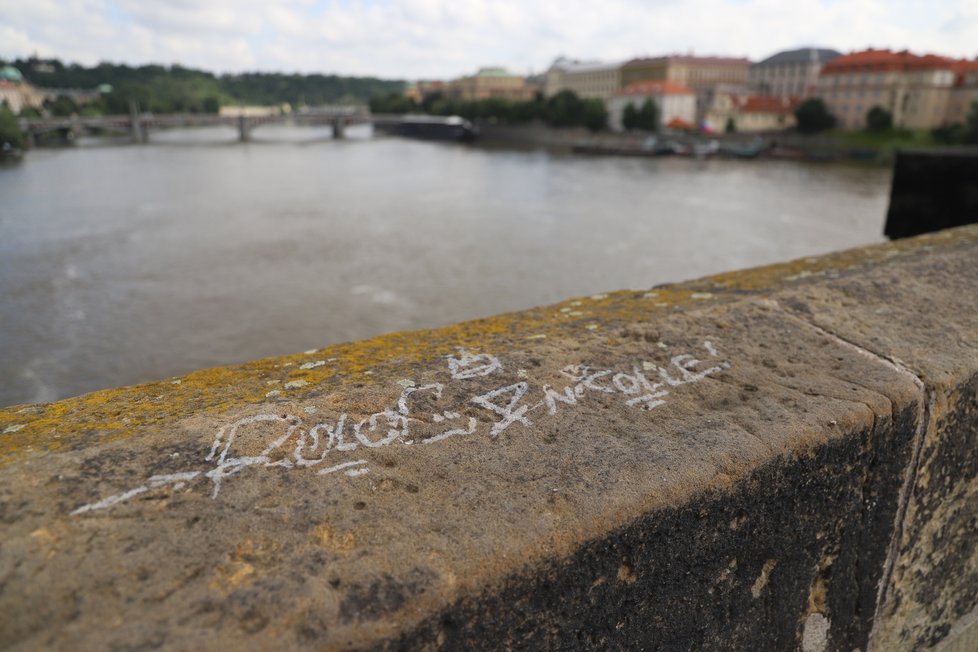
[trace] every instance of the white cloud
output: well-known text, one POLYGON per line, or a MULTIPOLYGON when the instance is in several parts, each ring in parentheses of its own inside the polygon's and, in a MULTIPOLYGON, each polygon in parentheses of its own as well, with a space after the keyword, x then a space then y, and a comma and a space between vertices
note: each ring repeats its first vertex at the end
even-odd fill
POLYGON ((136 63, 176 63, 218 71, 273 70, 377 75, 387 77, 454 77, 488 64, 504 65, 521 72, 542 71, 558 54, 610 60, 646 54, 685 52, 763 57, 790 46, 821 45, 846 50, 877 46, 973 57, 978 56, 978 4, 973 0, 946 0, 939 3, 908 0, 609 0, 599 3, 575 0, 251 0, 0 0, 0 56, 21 56, 34 52, 89 64, 102 60, 136 63))

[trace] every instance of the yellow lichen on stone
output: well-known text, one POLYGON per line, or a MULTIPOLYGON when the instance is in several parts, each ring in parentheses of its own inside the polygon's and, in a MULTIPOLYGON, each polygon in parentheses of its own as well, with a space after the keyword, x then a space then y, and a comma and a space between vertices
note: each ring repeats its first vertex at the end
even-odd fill
POLYGON ((651 291, 620 291, 562 302, 557 305, 471 321, 433 330, 400 332, 315 350, 316 356, 330 364, 309 366, 308 352, 193 372, 180 378, 103 391, 31 407, 13 406, 0 411, 0 467, 31 454, 82 447, 95 441, 101 444, 138 435, 143 426, 170 424, 200 413, 219 415, 245 405, 283 398, 287 393, 270 395, 269 383, 288 389, 287 398, 296 400, 356 383, 392 383, 409 376, 412 366, 455 353, 460 346, 469 350, 515 350, 530 336, 559 344, 564 339, 599 337, 600 328, 647 320, 650 315, 667 310, 698 309, 709 302, 724 302, 748 294, 763 295, 783 288, 787 284, 824 280, 823 273, 843 273, 930 250, 935 245, 966 245, 978 240, 978 226, 958 228, 924 236, 748 270, 727 273, 684 283, 658 287, 651 291), (586 318, 581 310, 573 310, 586 305, 586 318))

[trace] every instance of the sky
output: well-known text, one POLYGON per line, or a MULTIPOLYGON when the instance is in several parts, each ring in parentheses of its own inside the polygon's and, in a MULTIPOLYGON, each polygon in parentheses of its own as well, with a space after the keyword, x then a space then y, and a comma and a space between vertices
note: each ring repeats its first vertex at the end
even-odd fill
POLYGON ((742 56, 757 60, 784 49, 814 45, 848 51, 872 46, 973 58, 978 57, 978 0, 310 0, 0 0, 0 58, 34 55, 91 65, 100 62, 177 64, 219 72, 263 71, 332 73, 406 79, 447 79, 471 73, 481 66, 499 65, 524 74, 543 72, 558 55, 608 61, 671 53, 742 56))

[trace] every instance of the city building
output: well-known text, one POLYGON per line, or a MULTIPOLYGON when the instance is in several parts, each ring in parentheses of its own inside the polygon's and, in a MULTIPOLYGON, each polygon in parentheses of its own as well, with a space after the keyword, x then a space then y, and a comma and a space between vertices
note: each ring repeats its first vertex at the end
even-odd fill
POLYGON ((404 93, 406 98, 411 99, 420 104, 426 98, 439 93, 444 93, 446 84, 438 80, 418 80, 420 81, 408 84, 404 93))
POLYGON ((947 124, 949 103, 956 80, 955 66, 959 61, 936 55, 918 55, 905 51, 868 49, 839 57, 824 65, 819 78, 817 94, 836 117, 843 128, 856 129, 865 127, 867 112, 876 105, 892 113, 893 125, 898 128, 927 129, 947 124))
POLYGON ((446 84, 445 95, 452 99, 467 101, 495 98, 510 100, 526 100, 532 98, 535 88, 527 84, 523 76, 511 73, 503 68, 495 67, 485 67, 473 75, 454 80, 446 84))
POLYGON ((746 84, 750 62, 744 58, 683 56, 666 56, 662 57, 633 59, 622 66, 622 86, 641 81, 673 81, 687 86, 695 91, 721 84, 746 84))
POLYGON ((551 97, 564 90, 570 90, 582 98, 607 100, 617 91, 622 88, 621 62, 610 63, 593 61, 582 61, 559 57, 545 73, 543 90, 545 97, 551 97))
POLYGON ((693 90, 683 85, 668 81, 645 81, 634 83, 616 92, 606 101, 609 127, 615 131, 624 131, 623 118, 625 108, 629 105, 634 105, 637 110, 648 100, 654 101, 659 110, 659 125, 683 124, 691 127, 695 125, 696 115, 696 96, 693 90))
POLYGON ((841 56, 841 52, 832 49, 811 47, 780 52, 750 66, 748 73, 748 82, 752 89, 764 95, 783 97, 808 97, 815 94, 820 72, 825 64, 841 56))
POLYGON ((973 60, 964 60, 956 62, 952 68, 955 74, 955 79, 949 95, 945 119, 946 124, 965 124, 973 104, 978 101, 978 59, 973 60))
POLYGON ((0 104, 6 104, 15 115, 25 108, 40 108, 46 98, 45 94, 28 83, 17 68, 7 65, 0 68, 0 104))
POLYGON ((0 78, 0 105, 4 105, 15 114, 19 113, 23 107, 23 96, 18 84, 0 78))
POLYGON ((690 88, 696 93, 697 105, 697 118, 702 119, 704 111, 712 105, 718 86, 741 87, 746 91, 750 61, 745 58, 718 57, 710 56, 704 57, 671 55, 662 57, 633 59, 622 66, 622 85, 627 86, 640 81, 669 81, 681 84, 690 88))
POLYGON ((802 100, 797 97, 781 97, 769 95, 756 95, 728 92, 721 92, 716 95, 712 104, 706 112, 704 123, 715 131, 724 131, 730 123, 736 132, 758 132, 781 131, 795 126, 796 122, 794 112, 802 100))

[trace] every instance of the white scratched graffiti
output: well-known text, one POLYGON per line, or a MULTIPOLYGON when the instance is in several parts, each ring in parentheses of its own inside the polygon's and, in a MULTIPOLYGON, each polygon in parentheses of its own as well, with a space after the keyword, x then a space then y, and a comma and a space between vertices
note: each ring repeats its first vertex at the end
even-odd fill
MULTIPOLYGON (((624 396, 624 406, 648 411, 665 404, 670 392, 681 386, 697 383, 730 367, 721 357, 712 341, 705 341, 701 346, 710 362, 698 359, 692 352, 672 356, 665 365, 644 361, 632 363, 627 371, 598 368, 583 363, 566 366, 559 373, 570 382, 558 388, 545 383, 537 388, 527 380, 504 384, 487 392, 463 398, 454 408, 425 416, 418 414, 415 405, 440 400, 446 393, 446 385, 436 382, 420 385, 410 380, 399 381, 402 389, 396 404, 360 418, 346 413, 309 425, 298 415, 263 412, 242 418, 218 430, 204 461, 210 468, 149 477, 144 484, 73 510, 74 515, 110 508, 154 489, 168 487, 178 491, 194 480, 207 479, 212 484, 211 497, 216 500, 228 479, 252 468, 302 469, 316 467, 319 475, 338 474, 353 478, 370 473, 367 459, 343 460, 342 456, 363 450, 399 445, 429 445, 451 438, 473 436, 483 427, 492 441, 512 427, 532 428, 534 421, 580 406, 589 393, 624 396), (488 418, 484 420, 475 417, 483 410, 488 418)), ((446 357, 454 395, 465 396, 465 381, 483 378, 504 370, 500 359, 488 353, 473 354, 458 348, 458 354, 446 357)), ((303 409, 309 419, 316 409, 303 409)), ((526 378, 524 369, 517 376, 526 378)))
POLYGON ((459 348, 459 357, 447 356, 448 363, 452 379, 465 379, 488 375, 501 368, 501 364, 498 358, 489 354, 480 354, 474 355, 467 352, 464 348, 459 348))

